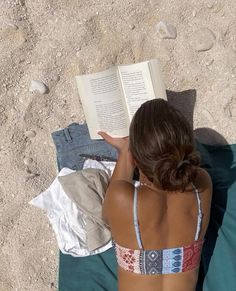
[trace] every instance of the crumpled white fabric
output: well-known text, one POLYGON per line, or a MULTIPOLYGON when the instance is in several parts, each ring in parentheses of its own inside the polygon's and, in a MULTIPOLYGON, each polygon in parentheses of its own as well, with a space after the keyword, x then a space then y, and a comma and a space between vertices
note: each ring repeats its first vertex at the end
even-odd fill
MULTIPOLYGON (((94 255, 103 252, 112 247, 112 241, 110 241, 105 245, 95 250, 91 251, 90 252, 86 244, 86 233, 85 222, 86 224, 85 216, 80 209, 78 209, 74 202, 67 196, 57 178, 55 179, 48 189, 32 199, 29 203, 46 211, 50 222, 56 235, 59 248, 63 254, 69 254, 75 257, 80 257, 94 255)), ((115 162, 100 162, 89 159, 85 161, 83 168, 97 168, 105 170, 110 177, 114 169, 115 162)), ((61 176, 67 175, 75 171, 68 168, 63 168, 58 175, 61 176)))

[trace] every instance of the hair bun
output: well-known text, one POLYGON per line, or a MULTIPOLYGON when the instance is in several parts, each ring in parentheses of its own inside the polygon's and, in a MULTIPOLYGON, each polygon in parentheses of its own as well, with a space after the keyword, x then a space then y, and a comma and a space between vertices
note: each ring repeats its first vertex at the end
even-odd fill
POLYGON ((173 154, 166 154, 156 161, 153 170, 153 175, 152 179, 155 186, 160 187, 164 190, 170 191, 174 191, 179 190, 184 191, 187 185, 195 179, 197 166, 199 166, 200 160, 199 155, 194 151, 185 156, 185 158, 181 160, 179 159, 179 155, 173 154))

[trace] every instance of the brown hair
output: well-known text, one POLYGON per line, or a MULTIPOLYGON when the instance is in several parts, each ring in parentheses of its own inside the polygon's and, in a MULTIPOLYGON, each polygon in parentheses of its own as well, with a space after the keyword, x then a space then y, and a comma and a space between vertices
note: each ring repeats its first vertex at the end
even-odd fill
POLYGON ((182 114, 171 106, 164 99, 155 99, 146 102, 138 109, 133 118, 130 127, 129 141, 130 143, 130 151, 137 164, 138 167, 156 187, 169 191, 175 191, 179 190, 184 191, 186 187, 189 183, 193 182, 196 176, 197 168, 200 162, 200 158, 195 149, 193 131, 188 122, 182 114))

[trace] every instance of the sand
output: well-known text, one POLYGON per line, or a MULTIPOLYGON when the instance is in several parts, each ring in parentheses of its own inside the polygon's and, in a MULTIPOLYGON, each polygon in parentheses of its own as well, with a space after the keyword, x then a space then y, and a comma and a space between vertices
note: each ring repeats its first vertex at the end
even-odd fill
MULTIPOLYGON (((169 91, 196 90, 196 99, 193 117, 194 129, 206 127, 219 133, 216 140, 204 130, 199 130, 201 141, 210 142, 236 143, 236 97, 235 93, 236 57, 235 13, 236 9, 236 1, 152 0, 147 1, 129 0, 112 0, 94 1, 65 0, 49 1, 18 0, 6 1, 1 0, 0 5, 0 128, 0 291, 16 290, 21 291, 31 290, 44 291, 57 289, 58 249, 54 234, 45 214, 40 210, 28 204, 31 199, 49 186, 57 172, 55 150, 50 133, 73 122, 81 122, 85 119, 79 99, 74 76, 80 73, 90 73, 105 69, 115 64, 130 63, 156 58, 161 60, 164 81, 169 91), (175 38, 162 38, 157 30, 160 20, 175 27, 177 34, 175 38), (47 95, 29 91, 31 80, 39 80, 45 83, 49 90, 47 95)), ((192 113, 185 101, 181 106, 192 113)))

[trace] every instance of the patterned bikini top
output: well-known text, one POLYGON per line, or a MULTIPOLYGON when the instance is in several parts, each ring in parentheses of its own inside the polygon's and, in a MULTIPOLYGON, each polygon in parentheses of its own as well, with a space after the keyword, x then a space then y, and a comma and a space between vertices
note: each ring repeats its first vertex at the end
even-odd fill
POLYGON ((171 248, 167 249, 153 250, 144 250, 143 247, 140 233, 137 215, 137 189, 135 188, 134 192, 133 215, 134 224, 137 242, 140 249, 136 250, 130 249, 119 245, 114 241, 115 246, 117 261, 119 266, 124 270, 139 274, 145 274, 149 275, 164 274, 179 273, 187 271, 194 269, 198 267, 200 262, 201 252, 204 240, 198 240, 202 221, 202 216, 201 203, 199 193, 195 186, 192 184, 193 188, 195 192, 198 205, 198 216, 197 227, 195 236, 195 240, 192 244, 180 247, 171 248))

